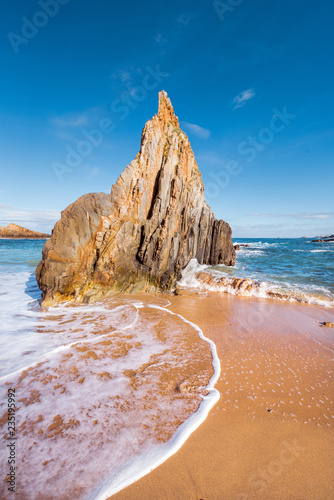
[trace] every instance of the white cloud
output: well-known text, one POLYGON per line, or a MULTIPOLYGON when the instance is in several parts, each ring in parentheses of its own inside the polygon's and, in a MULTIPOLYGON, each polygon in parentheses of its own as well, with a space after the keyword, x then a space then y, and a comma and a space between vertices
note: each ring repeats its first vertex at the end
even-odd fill
POLYGON ((167 41, 167 40, 164 36, 164 35, 160 33, 154 38, 157 43, 161 45, 162 44, 166 43, 167 41))
POLYGON ((328 235, 333 234, 333 227, 320 225, 318 221, 314 223, 303 223, 281 224, 247 224, 243 225, 235 224, 231 224, 233 234, 233 238, 249 237, 260 238, 266 237, 271 238, 279 237, 284 238, 296 238, 304 236, 313 238, 317 235, 328 235))
POLYGON ((233 103, 235 104, 234 109, 236 109, 242 107, 246 104, 246 102, 255 97, 256 94, 254 89, 250 88, 252 89, 245 90, 243 91, 239 94, 233 99, 233 103))
POLYGON ((114 72, 111 76, 111 78, 115 79, 120 80, 123 85, 121 91, 125 92, 123 91, 125 85, 126 89, 125 93, 131 96, 135 96, 138 91, 138 88, 134 86, 134 82, 138 76, 139 73, 139 76, 142 72, 140 68, 134 68, 132 67, 127 70, 118 70, 114 72))
POLYGON ((96 167, 93 167, 90 171, 90 176, 94 177, 99 175, 103 173, 105 173, 101 169, 95 166, 96 167))
POLYGON ((215 153, 211 152, 207 152, 207 153, 200 155, 196 155, 197 160, 204 164, 206 163, 212 165, 217 165, 224 166, 225 164, 222 158, 216 155, 215 153))
POLYGON ((127 82, 132 81, 130 73, 126 71, 120 70, 119 72, 119 76, 121 80, 123 83, 127 82))
POLYGON ((269 218, 283 218, 306 219, 327 219, 334 218, 334 212, 313 212, 309 213, 306 212, 302 213, 296 213, 280 214, 276 214, 258 213, 250 214, 248 215, 252 217, 269 218))
POLYGON ((188 130, 192 133, 198 137, 202 139, 207 139, 211 136, 211 131, 202 127, 198 125, 189 123, 184 121, 181 121, 181 126, 188 130))
POLYGON ((74 131, 66 129, 62 129, 60 128, 53 132, 53 135, 59 139, 69 142, 77 143, 79 139, 78 137, 79 131, 74 131))
POLYGON ((289 230, 288 226, 281 224, 257 224, 253 225, 247 224, 245 225, 231 224, 232 230, 232 234, 233 238, 250 237, 270 237, 274 237, 281 236, 285 234, 285 232, 289 230))
POLYGON ((44 225, 46 224, 50 227, 54 225, 54 223, 60 219, 60 210, 32 210, 18 209, 14 207, 2 206, 0 212, 0 225, 7 225, 10 223, 16 223, 20 225, 24 224, 32 226, 37 224, 40 225, 44 225))
POLYGON ((80 114, 71 114, 60 117, 53 118, 52 123, 60 127, 83 127, 88 125, 89 123, 88 116, 87 112, 80 114))
POLYGON ((88 126, 92 126, 97 123, 101 116, 102 110, 101 106, 96 106, 87 109, 81 112, 76 113, 76 112, 64 114, 64 115, 54 117, 50 119, 50 122, 53 127, 55 127, 55 135, 57 136, 76 133, 78 129, 81 129, 88 126))

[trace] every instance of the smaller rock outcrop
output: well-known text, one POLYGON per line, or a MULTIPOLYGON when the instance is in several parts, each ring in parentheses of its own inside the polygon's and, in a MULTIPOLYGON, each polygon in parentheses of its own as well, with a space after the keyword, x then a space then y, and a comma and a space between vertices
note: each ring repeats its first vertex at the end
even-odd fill
POLYGON ((320 239, 315 239, 311 241, 313 242, 334 242, 334 235, 330 235, 332 236, 327 236, 323 237, 320 239))
POLYGON ((218 290, 229 290, 235 292, 236 295, 246 295, 250 292, 261 285, 259 282, 248 279, 241 278, 235 277, 219 277, 215 276, 210 273, 203 271, 205 272, 199 272, 196 276, 197 281, 203 284, 218 290))
POLYGON ((0 226, 0 238, 15 239, 47 239, 51 237, 51 235, 27 229, 16 224, 10 224, 6 227, 0 226))
POLYGON ((235 244, 234 247, 235 251, 238 251, 242 248, 240 247, 249 248, 251 247, 247 244, 235 244))

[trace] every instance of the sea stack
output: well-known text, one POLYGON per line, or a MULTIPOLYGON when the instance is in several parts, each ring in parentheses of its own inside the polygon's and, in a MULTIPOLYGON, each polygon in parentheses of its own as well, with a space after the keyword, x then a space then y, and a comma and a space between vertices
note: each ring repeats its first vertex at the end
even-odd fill
POLYGON ((111 190, 111 194, 97 193, 84 195, 64 210, 61 219, 55 225, 51 239, 47 241, 43 249, 42 260, 36 269, 36 277, 42 293, 43 305, 49 305, 62 301, 72 300, 88 302, 116 292, 151 291, 167 291, 174 287, 183 270, 192 258, 196 258, 200 264, 219 265, 235 265, 235 251, 232 241, 232 232, 230 226, 222 220, 217 220, 205 200, 203 182, 188 137, 180 128, 178 119, 166 92, 162 91, 159 95, 159 107, 157 115, 147 122, 142 133, 140 150, 135 159, 126 167, 111 190))

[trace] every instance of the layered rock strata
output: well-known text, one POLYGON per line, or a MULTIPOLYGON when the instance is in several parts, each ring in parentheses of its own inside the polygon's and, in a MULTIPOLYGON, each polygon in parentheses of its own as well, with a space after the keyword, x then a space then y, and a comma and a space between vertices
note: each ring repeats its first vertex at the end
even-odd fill
POLYGON ((136 157, 126 168, 112 187, 111 194, 97 193, 84 195, 62 212, 61 220, 56 223, 51 239, 45 243, 42 259, 36 271, 37 280, 41 290, 44 304, 50 304, 64 300, 88 301, 92 298, 97 298, 109 293, 145 290, 150 291, 158 290, 165 291, 172 288, 191 259, 196 258, 200 264, 219 265, 235 265, 235 252, 232 241, 230 226, 222 220, 217 220, 205 200, 203 182, 188 137, 180 128, 179 123, 167 94, 163 90, 159 95, 159 111, 145 126, 142 133, 140 150, 136 157))

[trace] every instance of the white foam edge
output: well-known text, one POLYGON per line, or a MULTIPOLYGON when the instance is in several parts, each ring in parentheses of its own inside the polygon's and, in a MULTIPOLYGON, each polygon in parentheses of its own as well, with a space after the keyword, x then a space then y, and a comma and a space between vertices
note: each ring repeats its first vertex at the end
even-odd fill
POLYGON ((100 485, 90 494, 85 498, 88 500, 104 500, 114 495, 137 481, 148 474, 163 463, 178 451, 191 435, 206 419, 210 411, 218 401, 220 397, 220 393, 214 387, 219 378, 221 370, 220 361, 217 352, 216 346, 213 341, 204 336, 203 331, 194 323, 186 319, 182 316, 162 307, 156 305, 148 304, 147 307, 158 309, 165 311, 172 315, 178 316, 181 320, 190 325, 196 330, 201 338, 210 344, 212 355, 212 364, 214 369, 214 373, 206 387, 209 391, 208 395, 202 397, 202 401, 198 410, 183 423, 179 427, 171 439, 164 444, 156 446, 151 450, 141 454, 134 458, 114 473, 111 480, 106 480, 100 485))
MULTIPOLYGON (((52 359, 53 355, 54 355, 60 352, 68 350, 74 346, 78 344, 83 344, 94 343, 99 340, 109 336, 125 330, 134 326, 138 319, 138 309, 144 306, 140 303, 135 303, 131 303, 136 309, 136 316, 133 322, 123 328, 119 328, 115 331, 104 334, 98 336, 87 338, 78 339, 73 342, 67 343, 69 344, 64 344, 44 353, 34 362, 19 368, 13 372, 7 374, 0 377, 0 382, 3 382, 18 375, 22 372, 35 367, 41 363, 44 363, 52 359)), ((115 310, 119 308, 124 306, 117 306, 115 310)), ((105 313, 105 310, 102 311, 105 313)))

